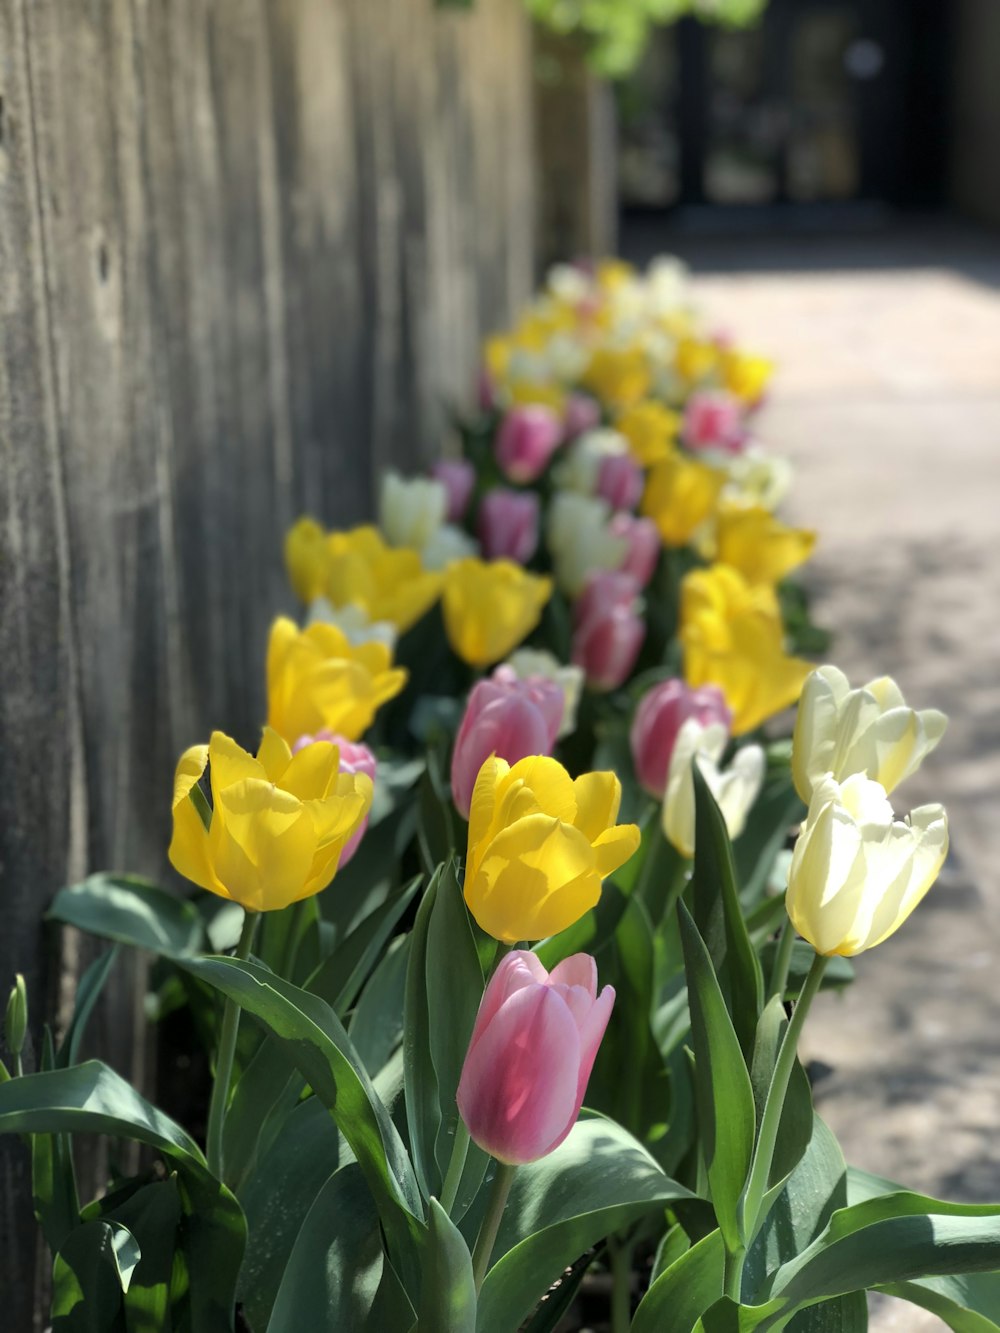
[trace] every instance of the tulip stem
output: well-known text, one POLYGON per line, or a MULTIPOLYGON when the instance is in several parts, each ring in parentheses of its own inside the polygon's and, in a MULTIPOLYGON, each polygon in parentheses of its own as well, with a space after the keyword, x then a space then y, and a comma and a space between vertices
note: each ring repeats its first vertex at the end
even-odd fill
POLYGON ((473 1253, 473 1272, 476 1292, 480 1291, 488 1269, 496 1238, 516 1171, 516 1166, 498 1161, 485 1214, 473 1253))
POLYGON ((744 1196, 743 1213, 746 1244, 751 1244, 764 1220, 762 1208, 767 1189, 780 1123, 788 1088, 796 1057, 799 1039, 812 1002, 819 990, 828 959, 825 955, 816 954, 794 1008, 779 1049, 761 1123, 756 1147, 744 1196))
POLYGON ((786 915, 780 935, 767 994, 767 1000, 777 995, 784 999, 795 940, 795 933, 790 918, 786 915))
POLYGON ((452 1151, 446 1176, 442 1187, 441 1205, 445 1212, 450 1216, 456 1200, 468 1153, 470 1142, 470 1133, 464 1121, 459 1115, 452 1151))
POLYGON ((628 1333, 631 1326, 632 1276, 632 1263, 634 1248, 631 1243, 619 1243, 609 1239, 608 1248, 612 1281, 610 1305, 610 1325, 612 1333, 628 1333))
MULTIPOLYGON (((228 996, 225 1001, 218 1045, 215 1076, 209 1107, 206 1141, 206 1153, 209 1170, 221 1181, 223 1170, 223 1128, 229 1093, 240 1014, 240 1004, 228 996)), ((259 915, 247 910, 235 955, 242 962, 249 957, 259 915)))

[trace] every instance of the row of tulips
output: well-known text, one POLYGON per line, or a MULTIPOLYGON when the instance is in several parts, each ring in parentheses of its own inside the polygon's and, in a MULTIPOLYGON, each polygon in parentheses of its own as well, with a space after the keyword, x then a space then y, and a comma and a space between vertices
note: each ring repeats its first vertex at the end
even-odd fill
POLYGON ((255 754, 219 730, 181 755, 175 775, 170 863, 197 892, 187 898, 136 878, 101 873, 58 893, 50 915, 111 942, 82 979, 70 1028, 25 1059, 27 996, 16 985, 8 1010, 0 1130, 23 1134, 31 1152, 37 1216, 53 1254, 53 1326, 68 1330, 539 1332, 597 1324, 636 1333, 858 1330, 867 1326, 866 1291, 887 1290, 940 1315, 957 1331, 1000 1329, 1000 1206, 944 1204, 849 1167, 815 1109, 797 1043, 815 994, 850 982, 850 958, 898 930, 936 879, 947 852, 947 817, 938 805, 897 818, 889 797, 940 742, 944 716, 911 708, 888 678, 855 689, 834 666, 813 667, 805 656, 826 646, 791 575, 815 540, 775 516, 791 472, 755 439, 770 366, 700 325, 676 262, 661 260, 644 276, 619 263, 558 268, 514 328, 486 344, 477 410, 456 422, 462 450, 418 478, 384 477, 377 524, 336 531, 305 517, 287 535, 284 560, 303 614, 275 619, 266 649, 267 716, 255 754), (203 1136, 189 1132, 99 1060, 81 1060, 87 1017, 124 944, 154 953, 147 1007, 194 1069, 202 1051, 213 1069, 203 1136), (75 1184, 72 1135, 96 1132, 147 1145, 142 1167, 81 1207, 75 1184), (792 743, 780 715, 798 700, 792 743))

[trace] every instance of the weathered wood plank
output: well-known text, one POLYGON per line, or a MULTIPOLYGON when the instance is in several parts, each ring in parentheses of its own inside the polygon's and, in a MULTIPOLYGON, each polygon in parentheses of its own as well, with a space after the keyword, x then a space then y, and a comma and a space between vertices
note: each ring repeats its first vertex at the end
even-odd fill
MULTIPOLYGON (((164 876, 172 765, 179 750, 218 725, 252 743, 263 711, 263 652, 269 619, 287 600, 279 551, 286 524, 305 508, 332 522, 352 522, 370 513, 379 468, 424 461, 439 450, 447 402, 468 392, 481 333, 509 318, 533 278, 533 218, 530 35, 519 0, 479 0, 471 13, 440 12, 423 0, 0 0, 0 656, 5 668, 0 700, 0 986, 18 969, 27 973, 37 1015, 65 1013, 88 944, 66 939, 61 958, 47 952, 39 919, 54 889, 92 868, 111 866, 164 876)), ((35 1238, 22 1148, 0 1143, 0 1286, 5 1296, 5 1328, 32 1328, 35 1238)), ((93 1048, 141 1081, 146 1047, 137 1004, 144 976, 135 962, 121 969, 95 1029, 93 1048)))

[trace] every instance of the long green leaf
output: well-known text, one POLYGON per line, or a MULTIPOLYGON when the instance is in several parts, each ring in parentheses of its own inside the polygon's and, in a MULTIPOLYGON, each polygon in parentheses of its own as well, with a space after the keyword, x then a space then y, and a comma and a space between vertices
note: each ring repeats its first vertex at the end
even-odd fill
POLYGON ((171 957, 187 957, 203 951, 206 941, 201 918, 192 904, 149 882, 136 877, 103 873, 92 875, 82 883, 59 890, 46 916, 98 936, 171 957))
POLYGON ((140 1257, 139 1246, 128 1228, 121 1223, 95 1220, 83 1223, 75 1228, 55 1257, 53 1266, 52 1333, 113 1333, 122 1328, 123 1298, 140 1257))
POLYGON ((429 883, 417 912, 411 938, 406 980, 403 1049, 404 1055, 406 1120, 414 1170, 424 1199, 437 1193, 439 1187, 438 1170, 434 1151, 441 1120, 437 1081, 431 1055, 430 1028, 426 983, 426 960, 431 916, 444 866, 439 866, 429 883))
POLYGON ((737 1034, 722 995, 709 953, 689 912, 681 901, 678 907, 691 1016, 692 1041, 695 1059, 695 1091, 702 1145, 712 1201, 727 1247, 735 1250, 741 1243, 738 1206, 750 1166, 756 1128, 753 1090, 737 1034))
POLYGON ((431 1199, 428 1212, 428 1229, 423 1258, 424 1267, 417 1328, 420 1333, 476 1333, 476 1313, 477 1299, 470 1251, 460 1232, 436 1199, 431 1199))
POLYGON ((518 1170, 494 1250, 494 1260, 480 1293, 477 1327, 481 1333, 517 1328, 560 1274, 598 1241, 675 1201, 694 1198, 688 1191, 667 1176, 635 1138, 613 1122, 587 1112, 553 1154, 518 1170))
POLYGON ((691 1333, 701 1315, 723 1296, 725 1275, 725 1245, 720 1231, 715 1230, 681 1255, 654 1281, 638 1307, 632 1324, 631 1333, 691 1333))

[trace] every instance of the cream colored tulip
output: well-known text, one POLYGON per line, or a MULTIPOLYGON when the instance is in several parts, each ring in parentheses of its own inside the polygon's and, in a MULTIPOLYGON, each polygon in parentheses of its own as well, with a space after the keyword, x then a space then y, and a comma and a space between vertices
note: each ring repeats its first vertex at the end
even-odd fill
POLYGON ((786 906, 794 928, 821 954, 853 956, 884 941, 901 926, 936 880, 948 850, 947 815, 939 804, 917 807, 904 821, 896 819, 883 786, 857 772, 841 784, 828 774, 815 783, 806 821, 796 843, 790 867, 786 906))
POLYGON ((393 471, 387 471, 383 477, 379 497, 379 525, 387 543, 396 547, 424 548, 445 521, 447 510, 447 492, 442 482, 424 477, 407 479, 393 471))
POLYGON ((627 539, 615 535, 610 528, 611 510, 605 500, 564 491, 556 494, 549 508, 548 543, 552 555, 556 584, 571 597, 578 597, 591 573, 619 569, 628 551, 627 539))
POLYGON ((817 781, 826 773, 841 783, 853 774, 860 774, 880 784, 889 793, 916 770, 941 739, 947 724, 946 715, 933 709, 918 712, 908 707, 895 681, 884 676, 852 691, 844 673, 829 664, 811 673, 803 687, 795 725, 792 760, 793 775, 799 796, 808 804, 817 781))
POLYGON ((748 813, 762 785, 766 765, 763 749, 757 745, 747 745, 738 750, 727 769, 723 771, 719 766, 728 738, 728 731, 720 722, 704 725, 695 718, 688 718, 679 730, 671 756, 662 810, 662 827, 667 840, 684 856, 693 856, 695 848, 695 797, 693 765, 696 761, 723 815, 730 838, 735 839, 744 829, 748 813))

